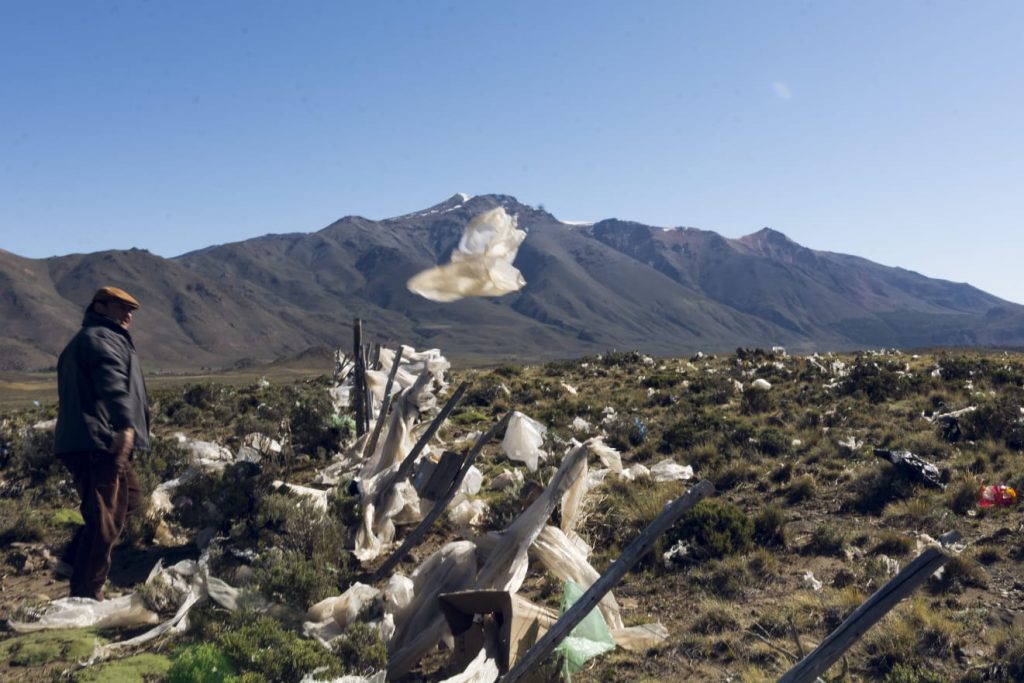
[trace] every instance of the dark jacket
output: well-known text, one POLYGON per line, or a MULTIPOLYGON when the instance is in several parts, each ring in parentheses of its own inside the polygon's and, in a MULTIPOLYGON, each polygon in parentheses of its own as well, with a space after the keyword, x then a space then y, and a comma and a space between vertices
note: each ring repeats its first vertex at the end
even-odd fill
POLYGON ((142 372, 130 334, 117 323, 94 312, 90 307, 86 311, 82 327, 61 353, 58 363, 59 410, 55 435, 55 455, 98 450, 109 451, 116 432, 131 426, 135 429, 134 450, 149 449, 149 416, 148 399, 142 372))

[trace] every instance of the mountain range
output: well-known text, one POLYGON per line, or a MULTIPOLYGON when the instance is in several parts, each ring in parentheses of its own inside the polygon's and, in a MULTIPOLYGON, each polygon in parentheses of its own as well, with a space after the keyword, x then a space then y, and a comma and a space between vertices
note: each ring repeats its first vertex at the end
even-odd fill
POLYGON ((28 370, 54 367, 57 354, 78 326, 91 293, 102 284, 120 285, 143 302, 132 330, 147 370, 209 370, 299 356, 313 349, 350 348, 352 319, 362 319, 368 338, 393 346, 403 342, 417 348, 438 347, 453 358, 524 361, 633 349, 660 356, 780 344, 795 352, 865 348, 959 346, 1024 347, 1024 308, 967 285, 936 279, 853 256, 809 249, 768 228, 734 240, 696 228, 660 228, 614 218, 586 224, 562 222, 549 213, 504 195, 456 196, 422 211, 379 221, 349 215, 316 232, 269 235, 210 247, 168 259, 137 249, 30 259, 0 250, 0 370, 28 370), (503 205, 528 234, 514 262, 528 282, 521 291, 499 298, 436 303, 408 292, 404 284, 414 273, 447 260, 473 216, 503 205))

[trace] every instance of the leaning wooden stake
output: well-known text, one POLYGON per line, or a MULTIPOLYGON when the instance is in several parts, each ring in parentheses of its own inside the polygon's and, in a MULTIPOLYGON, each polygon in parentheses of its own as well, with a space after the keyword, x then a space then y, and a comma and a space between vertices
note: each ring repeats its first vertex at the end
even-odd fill
POLYGON ((367 428, 365 411, 364 390, 364 370, 362 348, 362 322, 359 318, 355 318, 353 324, 353 358, 355 365, 353 370, 354 376, 354 384, 352 396, 352 401, 355 405, 356 417, 355 416, 357 438, 366 433, 367 428))
POLYGON ((951 558, 937 548, 930 547, 876 592, 856 610, 815 649, 779 679, 777 683, 798 683, 813 682, 836 661, 879 620, 901 600, 917 588, 951 558))
POLYGON ((687 511, 715 490, 710 482, 703 480, 667 506, 662 511, 648 526, 622 553, 605 572, 554 625, 515 665, 501 680, 501 683, 511 683, 521 680, 537 665, 545 659, 566 636, 597 606, 600 601, 650 549, 661 535, 687 511))
POLYGON ((403 346, 399 346, 387 379, 381 406, 380 412, 376 421, 374 429, 364 449, 364 455, 368 457, 372 456, 376 447, 378 441, 391 404, 391 389, 400 364, 404 348, 403 346))
POLYGON ((401 545, 373 574, 372 581, 376 582, 388 574, 394 567, 422 538, 440 515, 457 492, 475 459, 485 444, 507 425, 512 415, 511 410, 494 426, 486 433, 481 436, 467 455, 445 495, 435 503, 428 514, 410 534, 406 537, 401 545))

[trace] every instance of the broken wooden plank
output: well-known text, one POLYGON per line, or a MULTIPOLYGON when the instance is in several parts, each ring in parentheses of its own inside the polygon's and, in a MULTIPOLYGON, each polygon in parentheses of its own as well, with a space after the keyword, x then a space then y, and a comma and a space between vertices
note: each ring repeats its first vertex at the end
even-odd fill
POLYGON ((449 490, 450 484, 461 469, 465 459, 465 454, 445 450, 442 454, 441 458, 431 472, 429 477, 418 492, 421 498, 435 501, 449 490))
POLYGON ((703 480, 667 506, 621 554, 604 573, 557 622, 515 665, 508 673, 500 679, 502 683, 513 683, 522 679, 551 654, 554 649, 598 604, 605 594, 613 588, 622 578, 650 549, 661 535, 687 511, 714 491, 713 484, 703 480))
POLYGON ((374 430, 364 449, 364 455, 372 456, 376 447, 386 418, 391 404, 391 391, 395 377, 397 373, 403 353, 404 347, 399 346, 389 373, 385 387, 383 396, 381 409, 375 424, 374 430))
POLYGON ((777 683, 805 683, 814 681, 836 661, 876 623, 901 600, 912 592, 948 561, 950 557, 937 548, 930 547, 877 591, 866 601, 809 654, 779 679, 777 683))
POLYGON ((457 492, 471 465, 486 443, 492 439, 500 430, 506 427, 512 415, 511 411, 504 415, 502 419, 487 432, 479 437, 477 441, 467 455, 445 495, 437 501, 430 511, 411 533, 406 537, 401 545, 374 573, 372 577, 372 582, 376 582, 388 574, 398 563, 422 538, 440 515, 457 492))

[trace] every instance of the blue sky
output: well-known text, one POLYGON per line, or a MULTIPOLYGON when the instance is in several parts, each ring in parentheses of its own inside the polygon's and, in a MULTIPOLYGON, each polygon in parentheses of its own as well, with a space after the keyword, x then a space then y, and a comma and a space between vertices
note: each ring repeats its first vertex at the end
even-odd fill
POLYGON ((0 35, 0 247, 29 258, 136 246, 164 256, 272 232, 314 231, 349 213, 379 219, 425 208, 457 192, 510 194, 566 220, 629 219, 661 226, 695 226, 736 238, 769 225, 810 248, 848 253, 974 286, 1024 304, 1019 264, 1024 246, 1024 2, 531 2, 239 2, 59 2, 5 1, 0 35))

